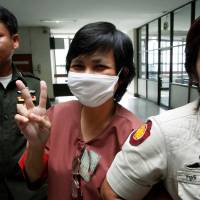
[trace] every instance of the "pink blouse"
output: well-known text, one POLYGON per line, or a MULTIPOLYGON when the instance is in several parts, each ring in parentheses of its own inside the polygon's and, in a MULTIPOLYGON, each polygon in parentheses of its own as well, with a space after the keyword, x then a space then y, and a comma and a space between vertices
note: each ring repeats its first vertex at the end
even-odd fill
POLYGON ((138 128, 142 122, 130 112, 118 104, 117 104, 115 113, 110 124, 106 127, 102 133, 95 138, 87 142, 82 141, 80 122, 81 104, 77 101, 71 101, 69 102, 61 103, 49 108, 48 113, 52 125, 50 137, 47 145, 49 150, 48 167, 48 200, 68 200, 72 199, 72 185, 73 181, 72 172, 72 163, 76 156, 84 154, 84 160, 80 162, 84 162, 83 169, 87 169, 88 165, 90 169, 90 173, 87 173, 87 170, 82 170, 84 175, 80 180, 82 196, 84 200, 101 200, 99 191, 108 169, 117 152, 121 150, 121 147, 132 130, 138 128), (89 166, 88 161, 89 163, 92 155, 92 161, 89 166))

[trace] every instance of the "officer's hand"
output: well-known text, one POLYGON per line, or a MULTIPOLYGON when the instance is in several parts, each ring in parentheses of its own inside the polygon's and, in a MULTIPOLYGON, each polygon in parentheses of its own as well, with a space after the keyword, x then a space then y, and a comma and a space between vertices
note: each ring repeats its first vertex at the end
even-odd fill
POLYGON ((39 104, 38 106, 34 106, 31 96, 28 89, 26 87, 21 80, 17 80, 16 83, 18 90, 21 91, 22 96, 24 99, 25 103, 24 105, 20 104, 17 104, 17 114, 15 116, 16 121, 23 135, 24 135, 31 145, 36 146, 41 146, 45 145, 48 139, 50 131, 51 125, 46 113, 47 90, 46 82, 42 81, 40 83, 40 95, 39 104))

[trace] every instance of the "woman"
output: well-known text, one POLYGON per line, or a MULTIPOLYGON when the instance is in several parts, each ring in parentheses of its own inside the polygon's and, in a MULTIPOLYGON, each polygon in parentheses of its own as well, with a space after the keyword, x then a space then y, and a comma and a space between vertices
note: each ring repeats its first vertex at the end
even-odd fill
POLYGON ((21 105, 17 107, 18 113, 15 117, 22 132, 28 141, 28 146, 26 151, 20 161, 20 165, 24 170, 25 175, 28 179, 31 187, 36 186, 46 177, 48 172, 49 193, 48 197, 50 200, 79 199, 96 200, 101 199, 99 191, 107 170, 116 154, 121 148, 122 145, 129 134, 140 125, 141 121, 131 113, 117 103, 121 98, 125 92, 128 85, 134 76, 133 53, 132 43, 128 37, 123 33, 115 28, 113 24, 105 22, 99 22, 86 25, 77 32, 70 46, 67 57, 68 84, 72 93, 77 97, 79 101, 72 101, 56 105, 52 107, 46 112, 45 107, 47 92, 47 88, 45 82, 41 82, 40 104, 34 108, 30 95, 22 82, 18 81, 16 83, 25 100, 25 106, 21 105))

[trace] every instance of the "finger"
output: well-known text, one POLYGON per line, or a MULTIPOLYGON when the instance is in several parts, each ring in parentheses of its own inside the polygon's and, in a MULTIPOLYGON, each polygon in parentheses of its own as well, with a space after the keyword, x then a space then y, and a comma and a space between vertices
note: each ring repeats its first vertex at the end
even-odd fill
POLYGON ((47 95, 47 86, 45 81, 40 81, 40 94, 39 107, 44 108, 46 109, 47 95))
POLYGON ((23 105, 21 104, 17 104, 17 113, 23 116, 27 117, 28 116, 28 112, 27 108, 23 105))
POLYGON ((25 104, 28 110, 29 109, 34 107, 33 101, 32 103, 32 98, 27 87, 26 87, 22 81, 18 80, 16 82, 17 89, 18 88, 21 93, 23 98, 24 98, 25 104))
POLYGON ((28 140, 28 135, 26 133, 26 128, 28 124, 29 121, 28 118, 25 117, 18 114, 16 114, 15 117, 16 122, 20 130, 21 134, 23 134, 28 140))
POLYGON ((36 115, 33 113, 32 112, 29 116, 29 120, 31 120, 36 123, 37 123, 39 130, 38 134, 37 135, 40 140, 41 143, 45 145, 49 136, 51 125, 51 124, 47 116, 44 116, 36 115))
POLYGON ((51 124, 47 116, 42 116, 34 114, 35 113, 30 113, 29 116, 29 120, 39 123, 38 124, 41 129, 47 129, 45 128, 50 129, 51 125, 51 124))
POLYGON ((18 125, 24 124, 28 122, 30 120, 28 118, 19 114, 16 114, 15 117, 15 119, 18 125))

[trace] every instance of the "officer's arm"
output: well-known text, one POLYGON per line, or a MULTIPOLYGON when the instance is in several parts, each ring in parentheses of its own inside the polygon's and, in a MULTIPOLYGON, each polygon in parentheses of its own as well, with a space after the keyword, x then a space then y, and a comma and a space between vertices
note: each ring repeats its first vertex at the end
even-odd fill
POLYGON ((101 191, 101 195, 104 200, 123 200, 123 198, 119 197, 112 189, 107 181, 107 179, 105 179, 103 185, 102 183, 101 191))
POLYGON ((119 198, 116 194, 123 198, 127 200, 142 200, 151 189, 154 184, 165 177, 166 173, 167 165, 167 156, 165 147, 165 143, 163 135, 160 131, 158 126, 154 124, 152 127, 151 122, 143 126, 139 129, 131 134, 123 146, 121 151, 117 154, 114 160, 107 173, 106 179, 109 185, 108 186, 106 182, 103 189, 102 187, 102 193, 105 199, 109 199, 109 192, 113 199, 119 198))

